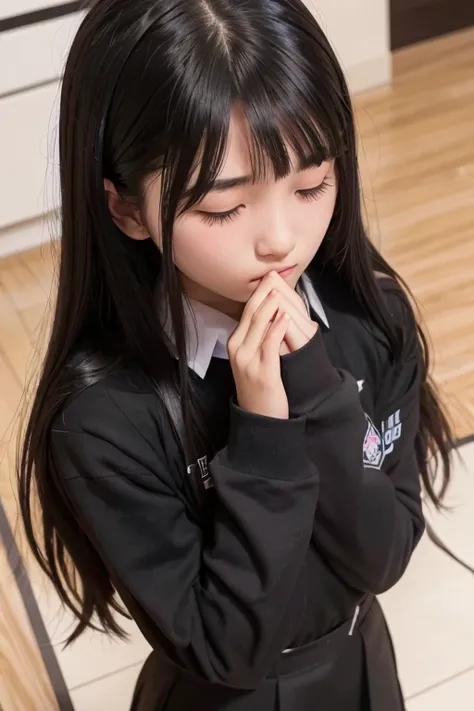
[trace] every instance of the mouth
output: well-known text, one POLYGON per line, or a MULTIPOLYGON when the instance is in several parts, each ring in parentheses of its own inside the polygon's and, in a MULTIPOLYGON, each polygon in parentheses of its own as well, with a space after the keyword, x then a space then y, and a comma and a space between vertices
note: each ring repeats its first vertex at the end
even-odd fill
POLYGON ((292 265, 294 266, 287 267, 283 269, 277 270, 270 270, 256 279, 252 280, 252 282, 258 282, 262 280, 271 271, 276 271, 283 279, 287 279, 288 278, 293 274, 297 267, 297 265, 292 265))
POLYGON ((284 279, 285 279, 291 276, 295 270, 297 265, 293 265, 282 270, 278 270, 278 274, 284 279))

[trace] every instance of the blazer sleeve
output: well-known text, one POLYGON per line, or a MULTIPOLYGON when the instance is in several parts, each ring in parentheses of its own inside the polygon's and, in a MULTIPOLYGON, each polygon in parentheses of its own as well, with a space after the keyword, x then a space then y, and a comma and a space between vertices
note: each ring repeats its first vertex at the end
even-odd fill
POLYGON ((285 357, 293 361, 284 364, 284 379, 293 415, 307 414, 306 440, 308 454, 319 471, 320 491, 315 521, 313 541, 322 556, 345 583, 356 590, 378 594, 390 589, 402 576, 425 527, 421 501, 420 479, 415 450, 415 444, 419 423, 420 358, 416 335, 412 331, 402 365, 387 370, 383 395, 378 404, 379 417, 375 423, 363 412, 356 381, 348 372, 338 372, 339 386, 328 398, 319 392, 312 376, 315 370, 331 368, 320 332, 302 351, 285 357))
POLYGON ((282 421, 253 415, 232 404, 229 443, 208 465, 215 489, 215 504, 210 541, 204 540, 202 530, 190 514, 185 501, 170 472, 158 432, 154 436, 146 408, 137 408, 132 416, 117 404, 112 392, 96 384, 71 403, 52 433, 52 449, 65 489, 83 529, 99 553, 111 576, 128 592, 124 599, 143 610, 157 631, 148 631, 147 638, 157 648, 163 636, 174 649, 177 662, 199 678, 237 688, 253 688, 266 676, 278 655, 298 633, 306 603, 304 562, 311 538, 318 493, 318 473, 305 452, 305 416, 282 421))

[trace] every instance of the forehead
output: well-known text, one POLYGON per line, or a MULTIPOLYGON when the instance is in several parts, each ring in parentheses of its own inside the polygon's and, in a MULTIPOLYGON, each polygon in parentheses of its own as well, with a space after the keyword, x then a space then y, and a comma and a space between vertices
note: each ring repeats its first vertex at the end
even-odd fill
MULTIPOLYGON (((218 178, 227 178, 252 175, 255 171, 255 147, 250 126, 244 110, 237 104, 231 111, 229 128, 223 160, 218 174, 218 178)), ((285 146, 290 160, 292 172, 297 171, 300 160, 289 142, 285 140, 285 146)), ((267 158, 262 177, 272 176, 273 172, 271 160, 267 158)))
POLYGON ((221 177, 232 177, 238 175, 248 175, 251 171, 251 144, 252 146, 250 128, 245 114, 243 110, 240 106, 235 106, 231 112, 229 130, 227 138, 225 154, 219 175, 221 177))
MULTIPOLYGON (((262 117, 256 110, 246 112, 240 104, 236 103, 229 110, 228 119, 220 130, 200 131, 201 145, 194 157, 191 168, 187 168, 187 178, 181 193, 184 209, 188 209, 200 200, 221 182, 240 180, 257 183, 278 181, 297 171, 320 165, 336 156, 331 136, 324 135, 315 119, 308 115, 300 115, 299 119, 287 116, 280 119, 274 112, 262 117)), ((223 189, 222 183, 218 189, 223 189)))

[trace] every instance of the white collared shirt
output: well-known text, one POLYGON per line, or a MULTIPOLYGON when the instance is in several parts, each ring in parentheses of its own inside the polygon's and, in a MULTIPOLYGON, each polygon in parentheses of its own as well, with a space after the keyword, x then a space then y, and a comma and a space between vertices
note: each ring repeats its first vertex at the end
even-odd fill
MULTIPOLYGON (((192 299, 186 298, 184 304, 188 365, 197 375, 204 379, 207 373, 212 358, 228 359, 227 342, 237 325, 237 321, 213 308, 192 299)), ((328 329, 330 327, 322 304, 308 275, 303 274, 297 288, 298 291, 305 301, 309 311, 309 305, 328 329)), ((175 340, 171 336, 171 326, 169 319, 165 324, 165 329, 171 341, 175 340)))

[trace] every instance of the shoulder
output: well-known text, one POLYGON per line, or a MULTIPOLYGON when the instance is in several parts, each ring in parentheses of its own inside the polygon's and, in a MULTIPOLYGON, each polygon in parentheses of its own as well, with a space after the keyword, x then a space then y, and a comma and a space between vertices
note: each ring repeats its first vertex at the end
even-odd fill
POLYGON ((410 302, 408 296, 402 287, 396 280, 389 276, 379 272, 375 272, 376 278, 383 296, 385 305, 396 326, 405 327, 416 327, 416 320, 413 306, 410 302))
POLYGON ((386 330, 382 325, 383 321, 387 322, 386 326, 393 330, 416 333, 416 320, 414 310, 406 293, 397 280, 380 272, 374 272, 378 295, 374 299, 379 303, 374 303, 372 298, 369 310, 356 300, 347 283, 342 280, 337 281, 332 277, 324 276, 318 279, 317 288, 322 297, 324 308, 328 310, 330 319, 347 340, 352 332, 356 340, 371 348, 377 348, 377 344, 384 348, 388 345, 386 330))
POLYGON ((84 446, 89 446, 92 441, 96 443, 101 442, 106 446, 116 446, 130 451, 156 449, 162 439, 162 434, 166 430, 164 409, 159 398, 152 388, 136 369, 120 369, 99 379, 94 383, 86 385, 69 397, 55 421, 52 430, 53 440, 61 435, 69 435, 69 441, 80 439, 84 446))
POLYGON ((397 373, 405 367, 418 369, 424 360, 422 338, 417 321, 416 308, 406 292, 398 282, 390 277, 376 273, 377 278, 388 315, 392 332, 395 337, 395 341, 388 338, 386 333, 378 327, 377 334, 378 352, 382 362, 382 367, 384 371, 395 364, 395 372, 397 373))
POLYGON ((375 272, 375 276, 378 284, 385 299, 385 303, 392 308, 398 308, 403 304, 407 304, 409 307, 409 301, 404 291, 398 281, 387 275, 379 272, 375 272))
POLYGON ((384 293, 390 293, 402 295, 404 294, 404 292, 398 281, 392 277, 386 274, 381 272, 375 271, 374 274, 380 287, 384 293))
POLYGON ((121 370, 100 379, 69 398, 56 418, 50 430, 50 447, 57 471, 63 481, 92 480, 116 489, 127 482, 140 487, 146 482, 146 487, 155 490, 164 486, 175 494, 180 495, 182 483, 182 466, 173 430, 161 399, 137 372, 121 370))

